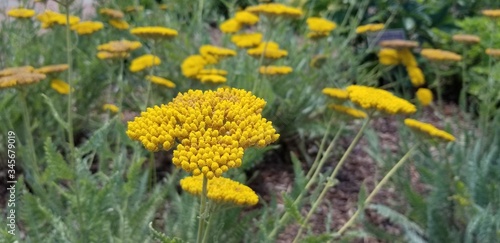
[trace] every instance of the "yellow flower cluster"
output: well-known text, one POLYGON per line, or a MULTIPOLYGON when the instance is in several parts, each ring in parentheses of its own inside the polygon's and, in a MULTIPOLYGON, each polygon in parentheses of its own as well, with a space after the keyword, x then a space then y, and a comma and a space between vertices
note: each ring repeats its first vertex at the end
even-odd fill
POLYGON ((114 53, 105 51, 99 51, 97 54, 98 59, 104 60, 107 59, 124 59, 129 57, 131 55, 127 52, 118 52, 114 53))
POLYGON ((267 75, 283 75, 291 73, 293 70, 291 67, 287 66, 274 66, 270 65, 272 66, 262 66, 259 68, 259 72, 262 74, 267 75))
POLYGON ((322 91, 322 93, 328 96, 337 100, 342 101, 346 100, 349 98, 349 94, 346 90, 335 88, 324 88, 322 91))
MULTIPOLYGON (((258 204, 258 196, 252 189, 247 186, 240 183, 224 177, 219 177, 208 181, 207 188, 207 197, 211 200, 220 203, 229 203, 238 205, 243 206, 252 206, 258 204)), ((180 184, 182 189, 187 192, 194 195, 199 196, 202 192, 203 176, 192 176, 180 180, 180 184)))
POLYGON ((245 33, 241 34, 236 34, 231 37, 231 42, 233 42, 237 47, 244 48, 249 48, 257 46, 262 42, 263 35, 260 33, 245 33))
POLYGON ((399 55, 397 50, 396 49, 388 48, 383 48, 378 51, 379 62, 383 65, 391 66, 395 65, 399 65, 400 63, 399 55))
POLYGON ((261 4, 256 6, 251 6, 246 8, 246 11, 256 14, 262 14, 267 16, 268 17, 289 17, 296 18, 301 17, 303 13, 301 9, 290 7, 282 4, 274 3, 269 3, 265 4, 261 4))
POLYGON ((368 24, 366 25, 358 26, 356 29, 356 33, 359 34, 365 33, 368 32, 376 32, 381 30, 385 28, 384 24, 368 24))
POLYGON ((412 129, 413 130, 431 138, 437 138, 446 141, 451 141, 449 142, 455 141, 455 137, 451 134, 442 130, 441 130, 430 124, 418 121, 419 120, 411 119, 405 119, 404 121, 405 125, 412 129))
POLYGON ((129 25, 125 20, 121 19, 110 19, 109 18, 108 23, 115 28, 120 30, 124 30, 129 29, 129 25))
POLYGON ((141 47, 142 45, 140 42, 136 41, 121 40, 119 41, 113 41, 103 44, 99 45, 97 48, 99 52, 97 53, 97 57, 100 59, 123 59, 128 57, 130 52, 137 49, 141 47))
POLYGON ((50 84, 51 88, 58 92, 60 94, 66 95, 70 93, 71 88, 68 83, 64 82, 63 80, 57 79, 53 79, 50 84))
POLYGON ((7 15, 14 18, 30 18, 34 16, 35 14, 35 10, 31 9, 21 8, 15 8, 17 9, 12 9, 7 12, 7 15))
MULTIPOLYGON (((66 25, 67 23, 66 15, 48 10, 46 10, 46 11, 38 15, 37 18, 42 24, 42 28, 49 28, 56 24, 62 25, 66 25)), ((76 16, 69 16, 69 24, 72 25, 77 24, 80 20, 80 18, 76 16)))
POLYGON ((119 112, 119 108, 116 105, 112 104, 104 104, 102 108, 105 111, 109 111, 113 113, 115 113, 119 112))
POLYGON ((360 106, 364 109, 371 110, 377 110, 389 114, 393 115, 398 114, 411 114, 416 112, 416 107, 409 102, 401 98, 397 97, 391 93, 385 90, 380 89, 371 87, 358 85, 349 85, 346 89, 349 94, 349 99, 353 102, 360 106))
POLYGON ((241 166, 244 149, 253 146, 263 147, 277 140, 279 136, 269 120, 262 118, 261 113, 266 103, 263 99, 258 98, 245 90, 228 88, 220 88, 215 91, 190 90, 185 93, 180 94, 169 103, 160 107, 148 108, 146 112, 142 112, 141 116, 128 123, 127 135, 132 139, 139 141, 150 151, 157 151, 161 148, 168 150, 178 143, 173 155, 173 163, 196 176, 203 173, 208 179, 219 177, 230 168, 241 166))
POLYGON ((467 44, 476 44, 480 42, 480 38, 479 36, 471 35, 462 34, 458 34, 452 36, 453 41, 459 42, 467 44))
POLYGON ((396 40, 389 40, 381 41, 379 44, 381 47, 397 49, 402 49, 415 48, 419 46, 418 42, 414 41, 404 40, 398 39, 394 39, 396 40))
POLYGON ((360 110, 356 109, 341 105, 332 104, 332 105, 327 106, 331 109, 339 113, 344 114, 356 119, 363 119, 367 117, 367 114, 364 112, 360 110))
POLYGON ((433 100, 433 95, 432 91, 426 88, 419 88, 416 93, 416 95, 417 99, 422 106, 427 106, 431 104, 433 100))
POLYGON ((330 32, 334 30, 337 26, 336 23, 323 18, 315 17, 309 17, 306 22, 310 31, 311 31, 308 35, 309 38, 319 38, 328 36, 330 32))
POLYGON ((173 82, 167 79, 157 76, 152 75, 148 75, 147 77, 146 75, 146 79, 151 82, 156 84, 165 86, 169 88, 174 88, 177 86, 173 82))
POLYGON ((219 29, 224 33, 232 34, 237 32, 244 26, 250 26, 254 25, 259 21, 259 17, 247 11, 240 11, 235 14, 234 18, 231 18, 227 20, 220 24, 219 29))
POLYGON ((238 32, 242 27, 240 23, 235 19, 229 19, 220 24, 219 29, 220 27, 221 32, 229 34, 232 34, 238 32))
POLYGON ((259 58, 263 55, 265 58, 274 59, 278 59, 284 57, 288 55, 288 51, 279 49, 279 45, 275 42, 271 41, 267 42, 263 42, 257 46, 258 47, 247 50, 248 54, 254 57, 259 58))
POLYGON ((128 6, 124 8, 125 12, 130 13, 132 13, 142 11, 144 10, 144 6, 138 5, 140 6, 128 6))
POLYGON ((482 13, 484 16, 495 18, 500 18, 500 9, 490 9, 488 10, 483 10, 482 13))
POLYGON ((186 77, 192 78, 197 76, 201 70, 203 70, 206 64, 207 65, 208 64, 204 57, 200 55, 192 55, 190 56, 189 56, 182 62, 181 67, 182 74, 186 77))
POLYGON ((407 66, 406 69, 411 82, 414 87, 419 87, 425 84, 425 80, 424 75, 422 71, 419 67, 415 66, 407 66))
POLYGON ((223 48, 211 45, 204 45, 199 48, 199 52, 209 63, 213 64, 217 63, 220 59, 231 56, 235 56, 236 52, 233 50, 225 48, 223 48))
POLYGON ((202 74, 198 75, 197 74, 196 79, 197 79, 203 83, 209 82, 214 83, 225 83, 227 80, 225 76, 224 75, 210 74, 205 74, 201 75, 202 74))
POLYGON ((388 48, 382 48, 378 54, 379 58, 379 62, 383 65, 396 65, 403 64, 405 67, 411 82, 414 87, 419 87, 425 84, 425 78, 422 71, 418 66, 417 62, 412 52, 407 48, 396 49, 388 48))
POLYGON ((26 85, 36 83, 46 78, 45 74, 36 73, 24 72, 19 72, 8 76, 4 76, 0 78, 0 88, 7 88, 20 85, 26 85))
POLYGON ((70 65, 66 64, 56 64, 54 65, 50 65, 41 67, 35 70, 34 71, 34 72, 39 73, 46 74, 62 72, 68 69, 70 65))
POLYGON ((432 61, 452 61, 456 62, 461 61, 462 58, 461 55, 448 51, 437 49, 422 49, 421 54, 424 57, 432 61))
POLYGON ((9 76, 20 73, 30 73, 34 71, 35 69, 31 66, 22 66, 20 67, 15 67, 7 68, 0 70, 0 77, 9 76))
POLYGON ((70 29, 76 32, 80 35, 88 35, 100 30, 104 28, 104 26, 102 22, 94 21, 85 21, 72 25, 70 29))
POLYGON ((247 11, 240 11, 235 14, 234 19, 238 22, 243 25, 254 25, 259 21, 259 17, 247 11))
POLYGON ((114 9, 107 8, 103 8, 99 10, 99 13, 110 18, 117 19, 122 19, 124 17, 124 13, 122 11, 114 9))
POLYGON ((146 54, 141 56, 140 56, 132 60, 129 70, 132 72, 139 72, 151 67, 160 65, 161 61, 159 57, 151 54, 146 54))
POLYGON ((219 69, 204 69, 198 72, 199 75, 220 75, 225 76, 227 75, 227 71, 219 69))
POLYGON ((130 30, 130 33, 137 36, 145 38, 156 39, 168 39, 174 37, 178 35, 178 33, 176 30, 164 27, 156 26, 148 26, 144 27, 137 27, 130 30))
POLYGON ((223 58, 236 55, 235 51, 230 49, 224 48, 219 47, 211 45, 204 45, 199 48, 200 55, 193 55, 186 58, 181 65, 181 69, 184 76, 191 78, 195 78, 203 83, 207 82, 218 83, 222 83, 227 81, 226 77, 227 73, 225 70, 213 69, 205 69, 205 66, 209 64, 215 64, 219 62, 223 58))
POLYGON ((485 52, 487 55, 495 57, 500 57, 500 49, 497 49, 487 48, 485 52))

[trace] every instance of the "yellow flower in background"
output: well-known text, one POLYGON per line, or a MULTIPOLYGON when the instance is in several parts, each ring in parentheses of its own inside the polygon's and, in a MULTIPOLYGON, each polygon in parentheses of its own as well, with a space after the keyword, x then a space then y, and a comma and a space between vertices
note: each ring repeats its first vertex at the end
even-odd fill
POLYGON ((387 48, 383 48, 378 52, 379 62, 383 65, 391 66, 395 65, 399 65, 400 64, 400 60, 398 52, 396 49, 387 48))
POLYGON ((132 72, 137 72, 145 70, 145 69, 160 65, 161 61, 159 57, 151 54, 146 54, 132 60, 129 70, 132 72))
POLYGON ((369 24, 365 25, 359 26, 356 28, 356 33, 360 34, 368 32, 376 32, 381 30, 385 28, 384 24, 369 24))
POLYGON ((430 138, 437 138, 445 141, 449 141, 451 142, 455 141, 455 137, 451 134, 442 130, 441 130, 430 124, 418 121, 419 120, 411 119, 405 119, 404 121, 405 125, 412 129, 413 130, 430 138))
MULTIPOLYGON (((56 24, 62 25, 66 25, 67 23, 66 15, 48 10, 46 10, 46 11, 38 15, 37 14, 37 18, 42 24, 42 28, 49 28, 56 24)), ((69 16, 69 24, 72 25, 77 24, 80 20, 80 18, 76 16, 69 16)))
POLYGON ((293 70, 291 67, 287 66, 261 66, 259 69, 259 73, 266 75, 283 75, 291 73, 293 70))
POLYGON ((14 18, 30 18, 34 16, 35 14, 35 10, 31 9, 21 8, 14 8, 16 9, 12 9, 7 12, 7 15, 14 18))
POLYGON ((35 69, 31 66, 22 66, 20 67, 13 67, 7 68, 0 70, 0 77, 9 76, 20 73, 30 73, 34 71, 35 69))
POLYGON ((234 19, 241 24, 246 25, 254 25, 259 21, 259 17, 249 12, 245 11, 240 11, 235 14, 234 19))
POLYGON ((118 113, 119 111, 119 107, 115 106, 117 105, 111 104, 104 104, 102 107, 103 110, 105 111, 109 111, 113 113, 118 113))
POLYGON ((493 18, 500 18, 500 9, 487 9, 489 10, 484 10, 483 9, 482 14, 485 16, 493 18))
POLYGON ((198 72, 200 73, 197 74, 204 75, 218 75, 225 76, 227 75, 227 71, 219 69, 204 69, 198 72))
POLYGON ((418 66, 417 62, 412 52, 407 48, 403 48, 405 49, 399 49, 397 50, 400 61, 404 66, 409 67, 414 67, 418 66))
POLYGON ((475 35, 458 34, 452 36, 453 41, 454 41, 467 44, 476 44, 480 42, 480 37, 475 35))
POLYGON ((91 34, 104 28, 104 26, 102 22, 94 21, 83 21, 85 22, 80 22, 71 26, 71 30, 75 31, 76 32, 80 35, 86 35, 91 34))
POLYGON ((407 66, 406 69, 411 82, 414 87, 419 87, 425 84, 425 78, 423 73, 421 69, 415 66, 407 66))
POLYGON ((322 93, 330 97, 338 100, 341 101, 347 100, 349 98, 349 94, 346 90, 335 88, 324 88, 322 91, 322 93))
POLYGON ((118 53, 129 52, 137 49, 143 46, 140 42, 136 41, 121 40, 119 41, 111 41, 107 43, 99 45, 97 48, 98 51, 102 51, 114 53, 118 53))
POLYGON ((203 174, 209 179, 220 176, 229 169, 241 166, 244 149, 254 146, 263 147, 277 140, 279 137, 271 122, 262 117, 261 113, 266 103, 263 99, 258 98, 251 93, 241 89, 225 88, 220 88, 215 91, 190 90, 179 95, 166 105, 156 106, 148 109, 128 124, 127 134, 131 139, 140 141, 148 151, 169 150, 175 145, 172 162, 178 167, 196 176, 203 174))
MULTIPOLYGON (((207 190, 207 196, 209 199, 218 203, 228 203, 237 205, 242 206, 252 206, 258 204, 258 197, 256 193, 249 187, 240 183, 224 177, 219 177, 208 181, 207 190)), ((194 195, 198 196, 202 193, 203 176, 191 176, 180 180, 180 184, 182 189, 187 192, 194 195)))
POLYGON ((418 42, 414 41, 404 40, 398 39, 394 39, 396 40, 388 40, 382 41, 378 44, 382 47, 396 49, 408 49, 415 48, 419 46, 418 42))
POLYGON ((53 79, 50 84, 51 88, 58 92, 59 94, 63 94, 65 95, 69 94, 71 89, 68 83, 65 82, 59 79, 53 79))
POLYGON ((169 80, 158 76, 157 76, 150 75, 146 76, 146 79, 151 82, 160 85, 162 85, 169 88, 174 88, 177 86, 173 82, 169 80))
POLYGON ((109 19, 108 22, 111 26, 117 29, 121 30, 125 30, 129 29, 129 25, 125 20, 119 19, 109 19))
POLYGON ((307 38, 312 39, 314 40, 319 39, 326 37, 327 37, 331 34, 328 32, 310 32, 307 34, 307 38))
POLYGON ((113 52, 103 51, 99 51, 97 54, 98 59, 104 60, 109 59, 124 59, 129 57, 131 55, 127 52, 113 52))
POLYGON ((339 113, 344 114, 356 119, 363 119, 367 117, 367 114, 364 112, 360 110, 356 109, 341 105, 332 104, 332 105, 327 106, 331 109, 339 113))
POLYGON ((182 73, 184 76, 189 78, 196 77, 200 71, 204 69, 205 65, 207 65, 207 62, 203 56, 199 55, 191 55, 193 56, 189 56, 185 59, 184 60, 181 65, 181 69, 182 73))
POLYGON ((36 73, 20 72, 22 73, 17 73, 9 76, 5 76, 0 78, 0 88, 7 88, 20 85, 27 85, 37 83, 46 78, 45 74, 36 73))
POLYGON ((385 90, 380 89, 366 86, 356 85, 351 85, 346 88, 347 92, 348 90, 350 100, 364 109, 371 110, 376 110, 388 114, 392 115, 401 114, 412 114, 416 112, 416 107, 405 99, 400 98, 385 90))
POLYGON ((99 10, 99 13, 105 16, 115 19, 120 19, 124 17, 124 13, 122 11, 114 9, 107 8, 103 8, 99 10))
POLYGON ((284 57, 288 55, 288 51, 279 49, 279 45, 275 42, 271 41, 267 42, 263 42, 257 46, 258 47, 247 50, 247 54, 248 54, 259 59, 263 54, 265 58, 275 59, 278 59, 284 57))
POLYGON ((245 33, 241 34, 236 34, 231 37, 231 42, 233 42, 237 47, 244 48, 249 48, 257 46, 262 42, 263 37, 261 33, 245 33))
POLYGON ((206 82, 215 83, 224 83, 228 80, 223 75, 211 74, 200 74, 196 76, 196 80, 197 79, 203 83, 208 83, 206 82))
POLYGON ((461 55, 448 51, 437 49, 422 49, 421 54, 424 57, 432 61, 449 61, 456 62, 461 61, 462 58, 461 55))
POLYGON ((142 11, 144 10, 144 6, 138 5, 140 6, 128 6, 125 8, 125 12, 130 13, 132 13, 142 11))
POLYGON ((309 30, 313 32, 318 32, 322 33, 329 32, 333 31, 337 26, 336 23, 323 18, 315 17, 309 17, 306 21, 309 30))
MULTIPOLYGON (((214 57, 216 60, 215 64, 219 59, 226 57, 232 56, 236 56, 236 51, 226 48, 219 47, 211 45, 203 45, 199 48, 199 52, 205 59, 210 58, 214 57)), ((208 60, 206 61, 210 62, 212 61, 208 60)))
POLYGON ((168 8, 167 4, 160 4, 159 7, 161 10, 167 10, 168 8))
POLYGON ((220 24, 219 29, 220 27, 221 32, 229 34, 235 33, 239 31, 242 27, 242 25, 235 19, 228 19, 220 24))
POLYGON ((497 49, 487 48, 485 52, 487 55, 495 57, 500 57, 500 49, 497 49))
POLYGON ((35 70, 33 72, 46 74, 62 72, 68 69, 70 65, 66 64, 56 64, 54 65, 50 65, 41 67, 35 70))
POLYGON ((178 35, 178 33, 176 30, 164 27, 156 26, 148 26, 144 27, 137 27, 130 30, 130 33, 137 36, 144 38, 159 39, 168 39, 174 37, 178 35))
POLYGON ((427 106, 431 104, 433 100, 433 95, 432 91, 426 88, 419 88, 416 93, 416 95, 417 99, 422 106, 427 106))
POLYGON ((256 14, 262 14, 267 16, 268 17, 289 17, 296 18, 301 17, 303 13, 301 9, 286 6, 286 5, 275 3, 269 3, 265 4, 261 4, 256 6, 250 6, 245 9, 247 11, 256 14))

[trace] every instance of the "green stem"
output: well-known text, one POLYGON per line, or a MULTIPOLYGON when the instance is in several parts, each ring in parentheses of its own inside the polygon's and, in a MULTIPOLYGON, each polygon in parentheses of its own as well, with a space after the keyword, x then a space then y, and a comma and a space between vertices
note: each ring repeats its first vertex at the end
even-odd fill
POLYGON ((365 209, 368 204, 370 204, 373 198, 402 165, 406 162, 415 149, 416 150, 419 145, 417 142, 393 167, 383 178, 365 200, 362 205, 351 217, 337 232, 335 235, 342 235, 354 222, 361 212, 365 209))
MULTIPOLYGON (((264 46, 262 53, 259 59, 259 63, 258 68, 259 70, 262 65, 267 48, 269 40, 271 40, 273 36, 273 32, 271 28, 269 27, 273 26, 274 18, 270 17, 272 18, 267 19, 269 20, 269 26, 266 26, 266 27, 263 32, 264 32, 263 37, 263 43, 265 43, 264 46)), ((261 82, 258 82, 260 77, 260 73, 258 69, 256 72, 256 78, 254 81, 254 85, 252 89, 252 93, 256 94, 255 93, 257 90, 258 84, 261 82)), ((262 76, 265 78, 265 75, 262 76)))
MULTIPOLYGON (((151 85, 152 85, 150 81, 148 81, 147 84, 146 96, 144 106, 142 109, 144 111, 147 109, 151 92, 151 85)), ((149 54, 153 55, 152 60, 152 65, 149 71, 148 75, 151 76, 153 75, 154 71, 154 65, 155 55, 154 57, 156 41, 153 41, 153 43, 151 49, 151 53, 149 54)))
POLYGON ((31 131, 31 126, 30 117, 26 100, 27 94, 25 87, 21 87, 20 92, 21 90, 21 94, 20 96, 21 100, 20 102, 22 107, 23 115, 23 122, 26 133, 27 144, 29 152, 31 155, 31 159, 34 167, 33 169, 35 170, 35 174, 38 174, 38 170, 39 168, 37 160, 36 152, 34 144, 34 140, 31 131))
MULTIPOLYGON (((217 213, 217 208, 218 210, 217 204, 212 211, 211 209, 210 211, 209 209, 210 214, 208 220, 207 224, 206 222, 205 230, 203 238, 202 243, 206 243, 208 241, 210 229, 211 226, 214 218, 215 218, 215 214, 217 213)), ((207 203, 209 204, 208 207, 210 209, 210 201, 207 203)))
POLYGON ((310 179, 312 175, 315 170, 317 165, 317 160, 318 162, 320 158, 322 153, 323 153, 323 149, 329 134, 330 134, 330 131, 333 120, 333 115, 329 120, 326 131, 322 139, 319 147, 318 152, 314 161, 306 176, 306 179, 310 179))
POLYGON ((207 216, 206 213, 207 190, 208 181, 207 177, 203 174, 203 178, 202 191, 200 196, 200 200, 199 219, 198 230, 197 237, 197 241, 195 242, 199 243, 203 242, 204 231, 205 225, 205 220, 207 216))
MULTIPOLYGON (((72 79, 72 49, 70 33, 70 16, 69 11, 70 11, 69 7, 70 3, 65 1, 65 4, 61 4, 65 7, 66 15, 66 49, 68 69, 67 72, 67 80, 69 85, 72 90, 74 87, 72 79)), ((70 151, 70 161, 74 166, 75 160, 75 156, 74 152, 75 148, 73 132, 72 106, 73 92, 70 90, 68 95, 67 106, 67 120, 68 130, 67 128, 70 151)))
POLYGON ((198 14, 197 16, 198 20, 199 28, 200 32, 202 30, 203 18, 203 14, 204 0, 199 0, 198 3, 198 14))
POLYGON ((443 104, 442 91, 440 81, 440 77, 439 70, 437 69, 435 69, 436 76, 436 80, 435 82, 438 99, 438 106, 439 112, 443 117, 444 115, 444 109, 443 104))
POLYGON ((467 112, 467 101, 466 97, 468 86, 467 88, 466 77, 466 51, 464 46, 462 49, 462 63, 461 67, 462 75, 462 88, 460 94, 459 103, 462 108, 463 112, 467 112))
MULTIPOLYGON (((118 77, 118 86, 120 89, 118 97, 118 104, 119 110, 116 114, 116 116, 119 116, 123 114, 122 111, 123 111, 122 106, 124 94, 124 90, 125 86, 123 79, 124 65, 124 60, 121 59, 120 62, 120 67, 118 77)), ((117 131, 116 145, 115 150, 118 155, 120 147, 121 140, 121 136, 120 131, 117 131)))

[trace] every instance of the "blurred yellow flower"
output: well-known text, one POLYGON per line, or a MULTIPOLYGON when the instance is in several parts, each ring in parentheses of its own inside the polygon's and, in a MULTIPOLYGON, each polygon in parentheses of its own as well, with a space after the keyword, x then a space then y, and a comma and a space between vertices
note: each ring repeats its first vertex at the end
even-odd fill
POLYGON ((70 93, 70 88, 69 84, 59 79, 53 79, 50 84, 51 88, 58 92, 59 94, 63 94, 65 95, 70 93))
POLYGON ((131 13, 136 12, 142 11, 144 10, 144 6, 140 5, 138 6, 128 6, 125 8, 125 12, 131 13))
POLYGON ((103 51, 99 51, 97 54, 98 59, 104 60, 109 59, 124 59, 130 56, 131 55, 127 52, 113 52, 103 51))
POLYGON ((114 9, 107 8, 103 8, 99 10, 99 13, 105 16, 115 19, 120 19, 124 17, 124 13, 122 11, 114 9))
POLYGON ((422 49, 421 54, 424 57, 432 61, 452 61, 456 62, 461 61, 462 57, 459 55, 455 53, 438 49, 422 49))
POLYGON ((0 88, 7 88, 20 85, 27 85, 37 83, 46 78, 45 74, 36 73, 20 72, 9 76, 5 76, 0 78, 0 88))
POLYGON ((21 8, 14 8, 16 9, 12 9, 7 12, 7 15, 14 18, 30 18, 34 16, 35 14, 35 10, 31 9, 21 8))
POLYGON ((398 56, 402 64, 407 67, 414 67, 418 66, 417 63, 417 62, 412 52, 408 48, 404 48, 402 49, 398 49, 398 56))
MULTIPOLYGON (((226 48, 219 47, 211 45, 203 45, 199 48, 199 52, 205 59, 216 58, 215 63, 220 59, 225 57, 234 56, 236 55, 236 51, 226 48)), ((213 63, 215 62, 213 61, 207 60, 208 62, 213 63)))
POLYGON ((346 100, 349 98, 349 94, 346 90, 335 88, 324 88, 322 91, 322 93, 332 98, 342 101, 346 100))
POLYGON ((176 84, 169 80, 158 76, 149 75, 145 77, 147 78, 146 79, 153 83, 160 85, 162 85, 169 88, 175 88, 176 84))
POLYGON ((356 28, 356 33, 360 34, 368 32, 376 32, 381 30, 385 28, 384 24, 369 24, 365 25, 359 26, 356 28))
POLYGON ((495 57, 500 57, 500 49, 497 49, 487 48, 485 52, 487 55, 495 57))
POLYGON ((406 69, 411 82, 414 87, 419 87, 425 84, 425 79, 424 75, 422 71, 419 67, 413 66, 407 66, 406 69))
POLYGON ((200 55, 192 55, 190 56, 189 56, 182 62, 181 67, 182 74, 186 77, 193 78, 191 77, 196 77, 200 71, 204 69, 205 65, 207 65, 207 61, 200 55))
POLYGON ((92 21, 83 21, 85 22, 80 22, 71 26, 71 30, 75 31, 76 32, 80 35, 86 35, 91 34, 104 28, 104 26, 102 22, 92 21))
POLYGON ((395 65, 399 65, 400 64, 400 60, 398 52, 396 49, 388 48, 383 48, 378 52, 379 62, 383 65, 391 66, 395 65))
POLYGON ((208 74, 213 75, 217 75, 226 76, 227 75, 227 71, 219 69, 204 69, 200 71, 199 72, 198 74, 202 75, 206 75, 208 74))
MULTIPOLYGON (((62 25, 66 25, 67 23, 66 15, 55 12, 48 10, 46 10, 46 11, 38 15, 37 14, 37 18, 42 24, 42 28, 49 28, 56 24, 62 25)), ((80 17, 70 15, 69 18, 70 25, 72 25, 76 24, 80 21, 80 17)))
POLYGON ((151 67, 160 65, 161 61, 159 57, 151 54, 146 54, 132 60, 129 70, 132 72, 139 72, 151 67))
POLYGON ((237 47, 244 48, 249 48, 254 47, 258 45, 262 42, 263 37, 261 33, 244 33, 242 34, 236 34, 231 37, 231 42, 233 42, 237 47))
POLYGON ((310 31, 312 31, 312 36, 328 36, 330 32, 334 30, 337 26, 336 23, 323 18, 315 17, 309 17, 306 22, 310 31))
POLYGON ((125 20, 119 19, 109 19, 108 22, 111 26, 115 28, 120 30, 124 30, 129 29, 129 25, 125 20))
POLYGON ((167 4, 160 4, 159 7, 161 10, 167 10, 168 8, 167 4))
POLYGON ((7 68, 0 70, 0 77, 7 76, 9 76, 20 73, 29 73, 34 71, 35 69, 31 66, 23 66, 19 67, 13 67, 7 68))
POLYGON ((274 59, 278 59, 284 57, 288 55, 288 51, 279 49, 279 45, 275 42, 271 41, 267 42, 263 42, 257 46, 258 47, 247 50, 248 54, 254 57, 259 58, 263 55, 266 58, 274 59))
POLYGON ((66 64, 56 64, 54 65, 50 65, 41 67, 35 70, 34 71, 34 72, 39 73, 47 74, 51 73, 55 73, 62 72, 68 69, 70 65, 66 64))
POLYGON ((247 25, 254 25, 259 21, 259 17, 249 12, 245 11, 240 11, 236 13, 234 19, 240 23, 240 24, 247 25))
POLYGON ((250 6, 246 8, 246 11, 256 14, 262 14, 267 16, 268 17, 277 17, 281 16, 286 17, 291 17, 296 18, 301 17, 303 13, 301 9, 290 7, 287 6, 282 4, 276 3, 269 3, 265 4, 261 4, 256 6, 250 6))
POLYGON ((287 66, 261 66, 259 69, 259 73, 266 75, 283 75, 291 73, 293 70, 291 67, 287 66))
POLYGON ((487 9, 489 10, 483 10, 482 13, 484 16, 495 18, 499 18, 500 16, 500 9, 487 9))
POLYGON ((119 107, 115 106, 117 105, 111 104, 104 104, 102 107, 103 110, 105 111, 109 111, 113 113, 118 113, 119 111, 119 107))
POLYGON ((422 106, 427 106, 431 104, 433 100, 433 95, 432 91, 426 88, 419 88, 416 93, 416 95, 417 99, 422 106))
POLYGON ((341 105, 332 104, 332 105, 327 106, 331 109, 339 113, 344 114, 356 119, 363 119, 367 117, 367 114, 364 112, 360 110, 356 109, 341 105))
POLYGON ((371 110, 377 110, 384 113, 392 115, 401 114, 412 114, 416 112, 416 107, 405 99, 400 98, 385 90, 380 89, 366 86, 356 85, 351 85, 346 88, 347 92, 348 90, 350 100, 360 106, 364 109, 371 110))
POLYGON ((148 151, 169 150, 175 146, 172 162, 177 166, 196 176, 203 174, 209 179, 220 176, 229 169, 241 166, 244 149, 253 146, 263 147, 277 140, 279 136, 271 123, 262 117, 261 113, 266 103, 263 99, 257 98, 251 93, 241 89, 225 88, 220 88, 215 91, 190 90, 179 95, 166 105, 157 106, 149 108, 138 117, 128 123, 127 135, 134 140, 140 141, 148 151))
POLYGON ((408 49, 415 48, 419 46, 418 42, 414 41, 404 40, 398 39, 394 39, 396 40, 389 40, 381 41, 379 44, 381 47, 397 49, 408 49))
MULTIPOLYGON (((207 190, 207 196, 209 199, 218 203, 226 203, 235 204, 241 206, 252 206, 258 204, 258 197, 256 193, 249 187, 240 183, 224 177, 219 177, 208 181, 207 190)), ((203 176, 191 176, 180 180, 181 188, 191 194, 198 196, 201 194, 202 190, 203 176)))
POLYGON ((455 141, 455 137, 451 134, 442 130, 441 130, 430 124, 418 121, 418 120, 408 118, 404 120, 405 125, 412 129, 413 130, 430 138, 437 138, 445 141, 449 141, 451 142, 455 141))
POLYGON ((241 28, 242 27, 240 23, 235 19, 228 19, 220 24, 219 29, 220 27, 221 32, 230 34, 238 32, 241 28))
POLYGON ((203 83, 209 82, 214 83, 224 83, 227 81, 226 77, 222 76, 223 75, 211 74, 199 74, 196 76, 196 80, 197 79, 203 83))
POLYGON ((111 41, 107 43, 99 45, 97 48, 98 51, 104 51, 108 52, 117 53, 129 52, 137 49, 143 46, 140 42, 136 41, 121 40, 119 41, 111 41))
POLYGON ((178 33, 176 30, 164 27, 156 26, 148 26, 144 27, 137 27, 130 30, 130 33, 137 36, 144 38, 159 39, 168 39, 174 37, 178 35, 178 33))
POLYGON ((480 42, 480 37, 478 36, 472 35, 460 34, 456 34, 458 35, 453 35, 452 38, 454 41, 467 44, 476 44, 480 42))

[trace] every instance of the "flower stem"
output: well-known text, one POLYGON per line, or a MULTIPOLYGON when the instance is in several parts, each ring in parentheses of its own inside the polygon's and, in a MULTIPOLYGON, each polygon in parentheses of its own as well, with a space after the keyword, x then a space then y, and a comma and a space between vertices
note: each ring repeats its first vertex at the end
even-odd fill
POLYGON ((393 167, 383 178, 365 200, 362 205, 341 228, 337 231, 335 235, 342 235, 354 222, 361 212, 365 209, 367 205, 371 203, 371 202, 374 197, 387 182, 395 173, 408 159, 414 150, 416 150, 420 143, 416 143, 393 167))
POLYGON ((195 242, 200 243, 203 241, 204 231, 205 226, 206 212, 207 190, 208 178, 204 175, 203 174, 203 178, 202 191, 200 197, 199 221, 198 228, 197 241, 195 242))
MULTIPOLYGON (((69 5, 70 7, 70 1, 65 1, 63 5, 65 9, 66 13, 66 49, 68 69, 67 70, 67 79, 70 89, 74 88, 72 78, 72 46, 70 32, 70 13, 69 15, 70 10, 69 5)), ((72 107, 73 92, 70 90, 68 94, 67 105, 67 124, 68 130, 67 128, 69 146, 70 150, 70 161, 74 166, 75 160, 75 156, 74 152, 75 148, 73 130, 72 107)))
MULTIPOLYGON (((263 48, 259 61, 258 69, 261 67, 264 59, 268 44, 269 40, 272 39, 273 30, 269 27, 273 26, 273 18, 269 18, 269 26, 266 26, 266 27, 263 32, 264 32, 263 37, 264 48, 263 48)), ((254 80, 254 84, 252 89, 252 93, 256 93, 258 85, 261 82, 257 82, 259 81, 260 74, 259 70, 257 70, 256 73, 256 79, 254 80)), ((265 79, 265 74, 264 77, 265 79)))
MULTIPOLYGON (((148 74, 150 76, 152 76, 154 72, 154 67, 155 67, 154 63, 155 59, 155 51, 156 41, 153 40, 152 46, 151 49, 152 60, 152 64, 148 74)), ((142 109, 144 111, 146 110, 149 104, 149 100, 151 92, 151 83, 149 80, 147 83, 147 87, 145 101, 144 105, 142 109)))

